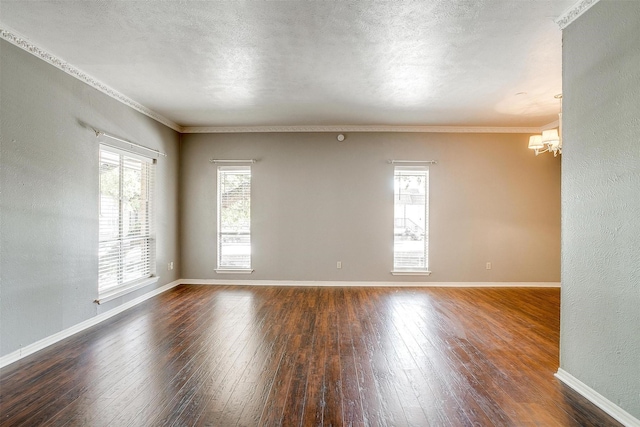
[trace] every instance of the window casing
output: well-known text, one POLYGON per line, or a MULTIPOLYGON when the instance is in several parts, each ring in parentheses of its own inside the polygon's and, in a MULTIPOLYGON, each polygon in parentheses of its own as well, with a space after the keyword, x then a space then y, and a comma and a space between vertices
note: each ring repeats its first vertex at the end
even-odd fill
POLYGON ((233 271, 238 272, 251 272, 251 166, 219 166, 217 172, 217 272, 233 271))
POLYGON ((153 210, 154 160, 107 146, 101 145, 99 162, 100 174, 99 241, 99 266, 98 293, 100 298, 124 290, 137 287, 155 274, 155 248, 153 210))
POLYGON ((417 272, 428 273, 428 260, 429 224, 429 169, 425 166, 395 166, 394 171, 394 258, 393 271, 398 273, 407 272, 417 272))

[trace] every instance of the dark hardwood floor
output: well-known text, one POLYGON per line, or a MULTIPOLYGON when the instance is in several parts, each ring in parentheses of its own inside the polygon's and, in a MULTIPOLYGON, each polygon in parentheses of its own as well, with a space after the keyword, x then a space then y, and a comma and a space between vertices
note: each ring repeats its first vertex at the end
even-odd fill
POLYGON ((341 288, 244 287, 181 285, 98 325, 0 370, 0 409, 2 426, 192 426, 356 425, 393 426, 615 426, 619 424, 552 376, 558 367, 559 317, 559 289, 341 288))

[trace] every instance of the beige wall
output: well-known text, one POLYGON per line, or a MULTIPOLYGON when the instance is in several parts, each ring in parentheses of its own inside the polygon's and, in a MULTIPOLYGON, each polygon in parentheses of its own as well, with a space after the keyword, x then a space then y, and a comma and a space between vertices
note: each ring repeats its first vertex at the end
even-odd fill
POLYGON ((11 44, 0 40, 0 154, 1 166, 0 282, 3 294, 0 303, 0 357, 75 325, 178 278, 216 279, 216 218, 215 169, 208 158, 258 158, 253 171, 253 264, 256 271, 250 276, 224 275, 223 279, 474 282, 514 281, 555 282, 559 281, 559 160, 547 155, 536 158, 526 147, 526 135, 509 135, 354 133, 340 144, 333 134, 314 133, 206 135, 179 135, 172 130, 105 95, 11 44), (158 283, 96 307, 97 286, 98 144, 86 123, 170 154, 159 160, 157 170, 157 255, 158 283), (431 167, 430 277, 391 277, 393 227, 392 168, 387 159, 438 160, 438 165, 431 167), (172 260, 177 268, 169 273, 165 266, 172 260), (487 261, 493 262, 493 270, 484 270, 487 261), (336 270, 336 260, 343 262, 342 270, 336 270))
POLYGON ((261 134, 187 134, 182 137, 181 170, 183 278, 192 279, 246 279, 261 280, 493 282, 558 282, 560 273, 560 159, 547 154, 536 157, 527 147, 527 134, 350 133, 344 142, 337 142, 335 133, 265 133, 261 134), (393 166, 386 163, 388 159, 439 161, 430 170, 430 277, 392 277, 393 207, 393 166), (252 200, 252 244, 254 273, 250 275, 216 275, 216 166, 209 162, 209 158, 234 159, 256 158, 260 161, 253 165, 252 200), (486 270, 485 262, 492 262, 493 270, 486 270), (336 269, 336 261, 342 261, 343 269, 336 269))

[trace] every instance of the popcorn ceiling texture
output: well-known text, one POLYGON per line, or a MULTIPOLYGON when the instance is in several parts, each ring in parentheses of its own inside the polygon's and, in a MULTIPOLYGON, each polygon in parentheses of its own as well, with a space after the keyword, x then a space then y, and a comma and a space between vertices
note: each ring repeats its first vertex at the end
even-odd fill
POLYGON ((127 96, 112 95, 138 110, 148 109, 181 126, 428 125, 486 126, 542 126, 557 119, 557 102, 552 98, 561 88, 561 31, 553 21, 576 0, 406 1, 288 1, 284 2, 170 1, 79 1, 40 0, 35 2, 2 0, 2 24, 38 47, 79 68, 72 74, 87 74, 89 83, 104 84, 127 96))
POLYGON ((575 377, 635 417, 640 418, 640 144, 640 72, 640 1, 601 1, 564 30, 563 80, 564 84, 562 191, 562 288, 561 367, 575 377))

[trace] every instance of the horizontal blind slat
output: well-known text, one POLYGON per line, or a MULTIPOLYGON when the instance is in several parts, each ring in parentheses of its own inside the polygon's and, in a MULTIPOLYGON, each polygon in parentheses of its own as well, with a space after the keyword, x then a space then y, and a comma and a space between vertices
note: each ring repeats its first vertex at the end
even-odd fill
POLYGON ((394 173, 394 269, 411 269, 420 270, 428 268, 428 172, 428 167, 421 166, 419 167, 395 167, 394 173))
POLYGON ((131 157, 124 154, 100 149, 100 190, 99 249, 99 291, 114 288, 152 275, 154 262, 153 219, 153 162, 131 157))
POLYGON ((236 167, 218 167, 218 268, 250 268, 251 264, 250 219, 251 173, 250 166, 240 166, 236 167))

